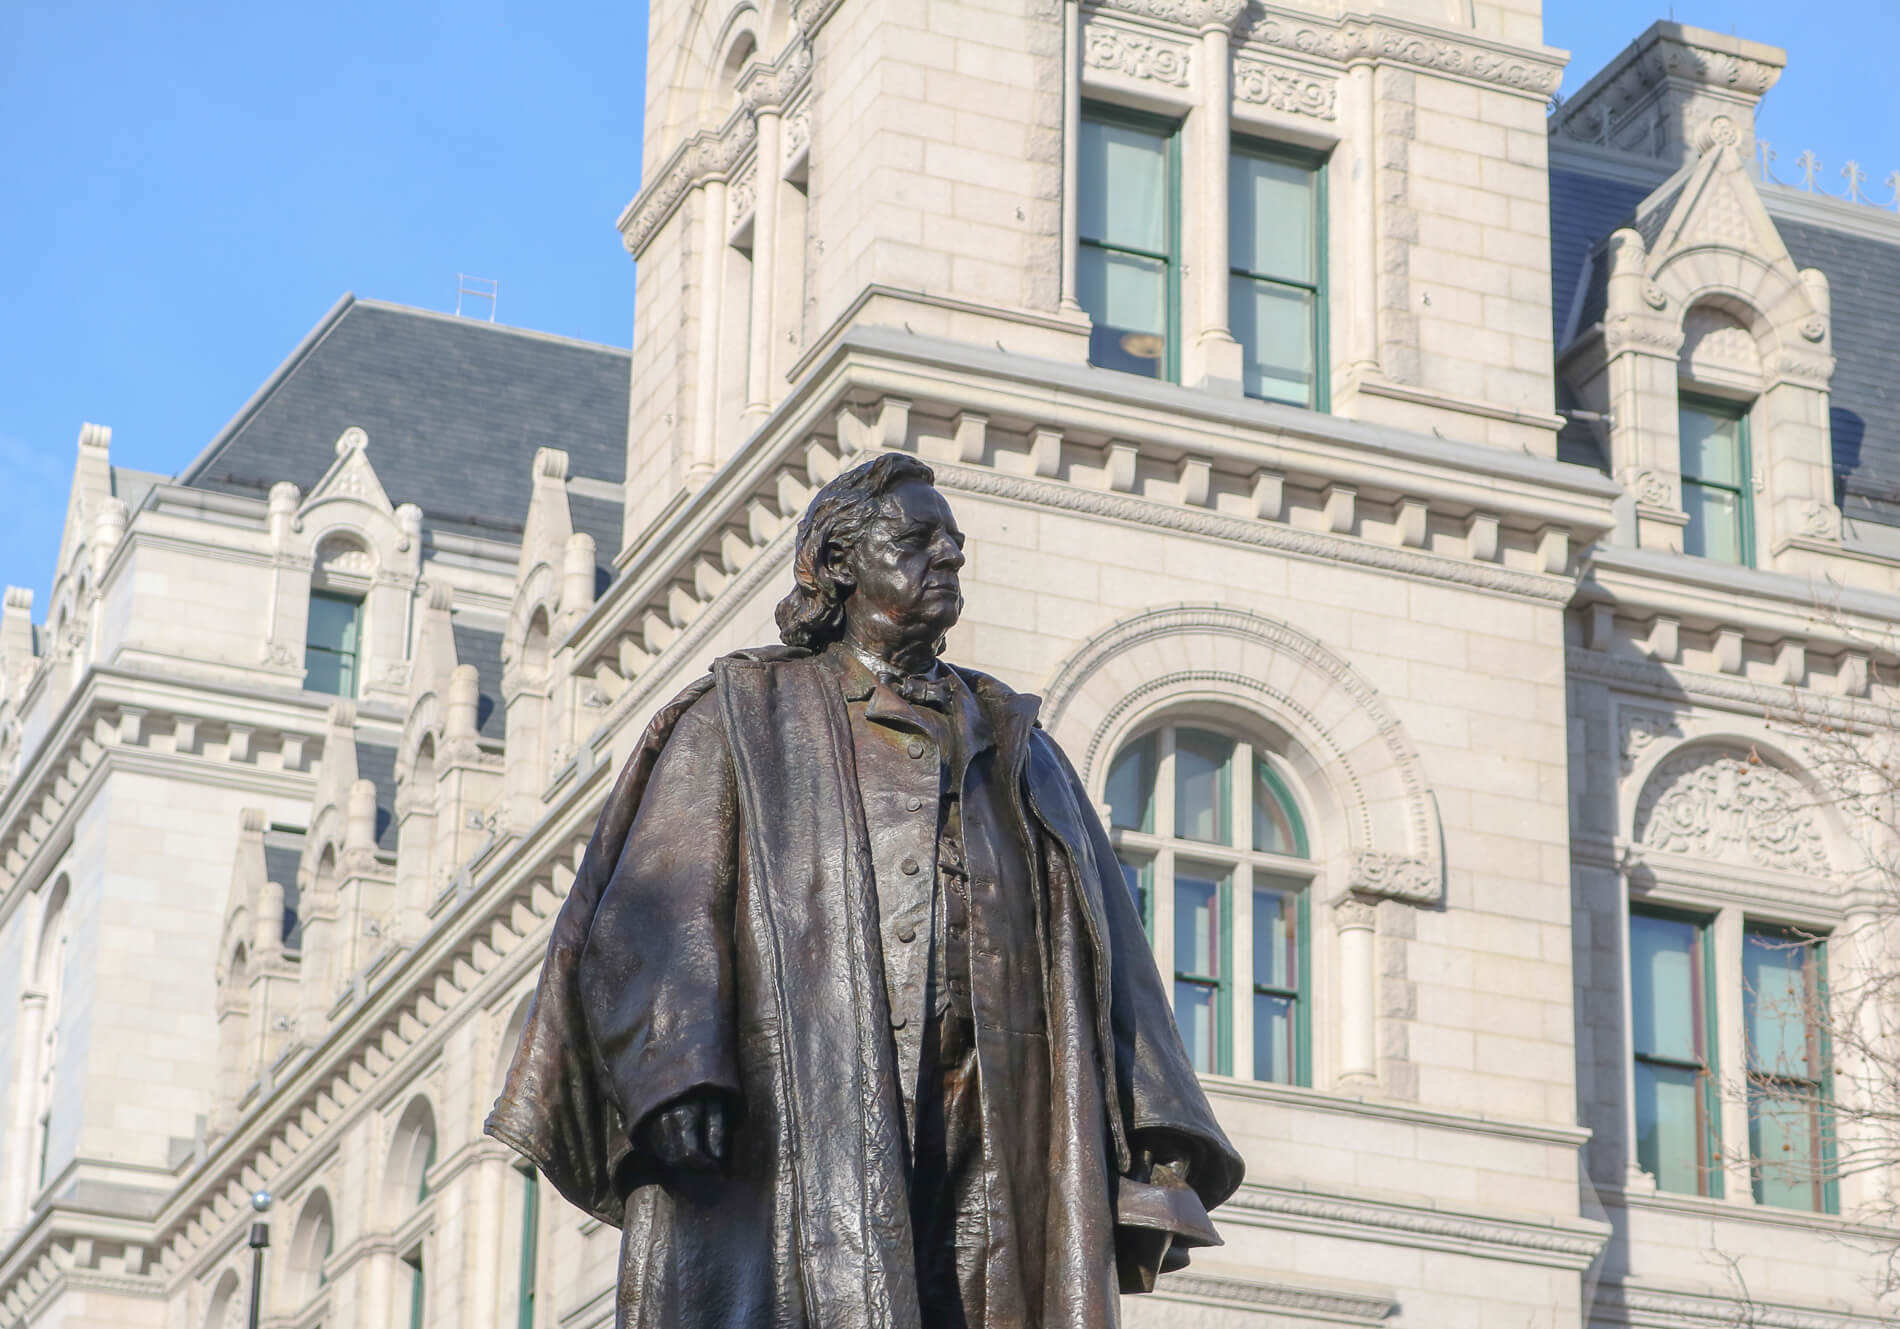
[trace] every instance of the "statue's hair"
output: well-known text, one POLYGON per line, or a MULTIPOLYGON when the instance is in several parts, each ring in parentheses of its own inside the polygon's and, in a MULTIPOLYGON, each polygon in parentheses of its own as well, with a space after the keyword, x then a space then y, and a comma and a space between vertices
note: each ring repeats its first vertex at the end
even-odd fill
POLYGON ((894 487, 912 480, 934 485, 934 471, 922 461, 903 453, 885 453, 834 478, 819 490, 799 523, 794 560, 795 587, 776 607, 775 616, 782 640, 790 646, 819 651, 843 635, 845 588, 839 587, 828 569, 852 549, 879 512, 881 498, 894 487))

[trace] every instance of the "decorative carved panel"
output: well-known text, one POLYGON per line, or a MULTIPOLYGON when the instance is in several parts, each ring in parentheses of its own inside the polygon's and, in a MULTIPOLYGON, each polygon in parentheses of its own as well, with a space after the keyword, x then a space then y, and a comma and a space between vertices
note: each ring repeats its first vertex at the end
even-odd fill
POLYGON ((1647 848, 1696 856, 1705 860, 1811 874, 1827 874, 1829 863, 1815 799, 1791 773, 1730 750, 1700 747, 1681 751, 1662 762, 1650 778, 1638 802, 1634 827, 1635 839, 1647 848))

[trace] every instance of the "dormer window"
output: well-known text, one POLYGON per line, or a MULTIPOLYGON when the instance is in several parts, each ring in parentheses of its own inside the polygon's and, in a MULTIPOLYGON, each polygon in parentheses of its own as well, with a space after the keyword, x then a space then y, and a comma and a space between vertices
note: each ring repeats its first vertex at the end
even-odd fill
POLYGON ((1753 514, 1747 414, 1744 404, 1685 393, 1679 395, 1679 427, 1683 509, 1689 520, 1683 531, 1683 551, 1692 555, 1745 566, 1754 565, 1753 514))
POLYGON ((332 591, 311 591, 305 654, 305 689, 347 698, 356 697, 360 680, 360 659, 362 627, 362 600, 332 591))

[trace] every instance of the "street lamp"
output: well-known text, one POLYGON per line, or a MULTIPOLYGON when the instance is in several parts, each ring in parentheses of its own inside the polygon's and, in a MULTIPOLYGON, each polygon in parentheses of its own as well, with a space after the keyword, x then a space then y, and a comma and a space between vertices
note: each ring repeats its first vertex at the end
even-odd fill
POLYGON ((273 1198, 267 1190, 260 1190, 251 1196, 251 1205, 260 1218, 251 1225, 249 1241, 253 1256, 252 1276, 250 1290, 249 1329, 259 1329, 261 1305, 261 1286, 264 1252, 269 1245, 269 1225, 260 1217, 269 1210, 273 1198))

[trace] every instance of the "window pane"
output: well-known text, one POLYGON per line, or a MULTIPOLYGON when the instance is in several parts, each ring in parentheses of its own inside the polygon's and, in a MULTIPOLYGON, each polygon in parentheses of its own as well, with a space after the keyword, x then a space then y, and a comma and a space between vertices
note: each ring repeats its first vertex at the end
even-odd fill
POLYGON ((1135 864, 1124 858, 1119 860, 1124 882, 1134 903, 1138 914, 1146 928, 1150 919, 1148 899, 1148 868, 1146 864, 1135 864))
POLYGON ((1286 1084, 1294 1082, 1294 1002, 1291 998, 1268 994, 1255 994, 1254 1002, 1254 1079, 1286 1084))
POLYGON ((1314 173, 1308 167, 1237 153, 1230 158, 1230 261, 1232 268, 1300 282, 1313 282, 1316 268, 1314 222, 1314 173))
POLYGON ((1174 891, 1175 923, 1175 971, 1179 974, 1211 979, 1221 977, 1222 940, 1220 934, 1219 883, 1213 879, 1192 875, 1193 869, 1177 872, 1174 891))
POLYGON ((1167 252, 1167 137, 1156 132, 1086 120, 1081 125, 1079 156, 1078 226, 1080 238, 1155 253, 1167 252))
POLYGON ((1078 299, 1093 321, 1089 359, 1096 366, 1153 377, 1166 375, 1166 268, 1162 261, 1130 256, 1084 245, 1078 251, 1078 299))
POLYGON ((1176 837, 1225 844, 1232 843, 1230 823, 1228 771, 1233 751, 1232 741, 1204 731, 1184 729, 1177 732, 1175 762, 1175 833, 1176 837))
POLYGON ((1697 1063, 1701 1060, 1700 1003, 1695 962, 1699 928, 1691 922, 1632 913, 1630 920, 1633 1034, 1635 1053, 1697 1063))
POLYGON ((1754 1194, 1760 1204, 1806 1210, 1817 1209, 1813 1125, 1816 1106, 1805 1097, 1809 1090, 1790 1086, 1785 1097, 1751 1088, 1749 1124, 1750 1150, 1755 1166, 1754 1194))
POLYGON ((1699 1151, 1701 1127, 1699 1109, 1700 1073, 1692 1070, 1664 1067, 1639 1062, 1634 1069, 1638 1164, 1655 1179, 1659 1190, 1700 1195, 1704 1190, 1699 1151))
POLYGON ((1682 473, 1684 477, 1736 488, 1744 487, 1741 463, 1741 422, 1737 416, 1684 404, 1679 411, 1679 427, 1682 473))
POLYGON ((306 674, 304 687, 308 690, 344 697, 354 696, 353 657, 313 648, 305 655, 306 674))
POLYGON ((310 596, 307 644, 337 651, 354 651, 357 646, 357 625, 360 606, 357 602, 346 598, 314 593, 310 596))
POLYGON ((1254 777, 1253 806, 1253 846, 1255 850, 1304 857, 1307 851, 1295 812, 1279 787, 1276 779, 1265 762, 1256 762, 1254 777))
POLYGON ((1684 531, 1684 553, 1731 563, 1741 563, 1743 558, 1740 497, 1724 490, 1706 488, 1686 479, 1682 486, 1683 507, 1689 519, 1684 531))
POLYGON ((1211 986, 1177 981, 1175 985, 1175 1015, 1180 1033, 1194 1070, 1204 1073, 1216 1071, 1217 1023, 1216 989, 1211 986))
POLYGON ((1253 945, 1254 967, 1253 981, 1256 985, 1292 989, 1298 987, 1298 967, 1297 896, 1270 889, 1256 889, 1253 894, 1253 945))
POLYGON ((1111 767, 1106 790, 1112 827, 1148 831, 1153 830, 1153 802, 1155 771, 1155 736, 1151 735, 1123 749, 1111 767))
POLYGON ((1809 1031, 1821 1013, 1812 1009, 1806 968, 1812 953, 1807 945, 1776 935, 1750 931, 1745 936, 1743 959, 1743 994, 1750 1069, 1772 1075, 1805 1079, 1817 1077, 1819 1069, 1811 1064, 1809 1031))
POLYGON ((1313 294, 1242 276, 1230 278, 1230 316, 1233 334, 1243 350, 1243 390, 1249 395, 1305 406, 1314 404, 1313 294))

